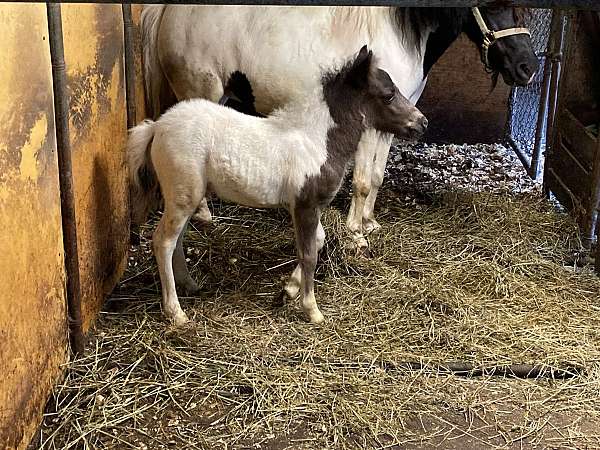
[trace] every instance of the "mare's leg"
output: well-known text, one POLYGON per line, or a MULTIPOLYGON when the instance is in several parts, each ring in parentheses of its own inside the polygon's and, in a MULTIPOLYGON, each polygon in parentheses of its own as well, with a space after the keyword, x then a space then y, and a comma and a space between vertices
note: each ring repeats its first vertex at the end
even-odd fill
POLYGON ((371 187, 371 179, 373 163, 377 141, 377 131, 370 129, 364 132, 359 143, 357 152, 355 158, 355 164, 353 178, 353 185, 352 200, 349 213, 346 224, 359 253, 368 254, 368 244, 363 233, 362 221, 365 202, 371 187))
POLYGON ((191 276, 188 271, 183 248, 183 238, 186 231, 188 222, 187 221, 178 237, 172 260, 175 282, 177 286, 183 288, 188 296, 197 294, 200 290, 199 286, 191 276))
POLYGON ((384 178, 386 165, 393 136, 388 134, 381 134, 379 141, 376 147, 375 158, 372 169, 371 182, 371 188, 366 200, 363 215, 363 228, 365 233, 368 234, 380 228, 380 226, 375 219, 374 215, 374 211, 376 199, 384 178))
POLYGON ((192 216, 194 220, 199 222, 204 225, 212 222, 212 216, 210 211, 208 207, 206 197, 201 201, 201 202, 195 214, 192 216))
POLYGON ((295 207, 293 214, 294 224, 298 254, 301 267, 301 283, 302 305, 304 311, 312 323, 321 323, 324 318, 317 305, 314 293, 314 276, 317 260, 317 231, 320 218, 320 211, 315 207, 295 207))
MULTIPOLYGON (((284 288, 285 293, 289 299, 294 299, 298 295, 301 284, 301 276, 302 266, 299 262, 291 275, 284 288)), ((325 233, 321 221, 319 220, 316 233, 316 238, 317 254, 319 253, 324 245, 325 239, 325 233)))

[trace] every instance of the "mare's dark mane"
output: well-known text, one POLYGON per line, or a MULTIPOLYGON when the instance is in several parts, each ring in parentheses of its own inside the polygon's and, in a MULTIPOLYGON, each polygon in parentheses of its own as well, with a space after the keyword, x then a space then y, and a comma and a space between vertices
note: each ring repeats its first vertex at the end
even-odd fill
POLYGON ((466 8, 438 8, 398 7, 392 9, 392 15, 403 39, 405 44, 415 46, 419 52, 425 36, 425 30, 443 25, 448 33, 459 35, 468 17, 469 10, 466 8))
MULTIPOLYGON (((425 30, 442 26, 445 28, 444 32, 448 35, 458 35, 462 32, 465 25, 470 18, 471 13, 469 8, 438 8, 398 7, 392 9, 392 15, 406 44, 413 45, 420 50, 424 35, 425 30)), ((525 26, 530 16, 530 10, 526 8, 514 8, 514 18, 517 26, 525 26)))
MULTIPOLYGON (((405 45, 414 47, 419 55, 422 51, 426 30, 432 30, 426 43, 425 52, 423 56, 423 76, 427 76, 431 68, 462 32, 473 28, 477 29, 472 18, 470 8, 438 8, 399 7, 391 9, 392 17, 398 28, 398 32, 405 45)), ((517 27, 525 26, 530 17, 530 10, 525 8, 513 8, 513 15, 517 27)), ((492 71, 492 91, 496 84, 499 72, 492 71)), ((499 6, 503 6, 500 2, 499 6)))

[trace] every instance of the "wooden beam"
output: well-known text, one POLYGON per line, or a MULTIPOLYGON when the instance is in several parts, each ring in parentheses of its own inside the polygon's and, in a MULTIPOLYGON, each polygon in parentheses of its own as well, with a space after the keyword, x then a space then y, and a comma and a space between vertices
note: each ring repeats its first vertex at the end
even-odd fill
MULTIPOLYGON (((155 0, 136 0, 132 1, 102 0, 59 0, 55 3, 75 3, 152 4, 195 4, 218 5, 276 5, 299 6, 393 6, 416 7, 461 7, 484 6, 516 6, 521 7, 575 9, 600 11, 600 0, 169 0, 165 1, 155 0)), ((45 3, 45 0, 29 0, 34 3, 45 3)))

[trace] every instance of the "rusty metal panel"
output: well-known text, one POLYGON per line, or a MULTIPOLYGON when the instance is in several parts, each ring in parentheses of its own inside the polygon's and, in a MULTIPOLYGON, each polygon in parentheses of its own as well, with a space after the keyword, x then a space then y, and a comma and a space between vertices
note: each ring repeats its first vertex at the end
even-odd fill
POLYGON ((417 105, 427 117, 431 125, 425 136, 425 140, 431 142, 474 143, 493 143, 503 141, 510 93, 510 88, 500 80, 493 92, 490 75, 485 72, 476 47, 465 36, 461 36, 448 50, 433 67, 428 77, 428 81, 422 96, 417 105))
POLYGON ((70 129, 72 150, 82 294, 82 316, 85 330, 89 329, 107 294, 111 291, 124 270, 129 239, 128 220, 127 172, 125 162, 126 116, 123 57, 123 28, 121 5, 65 5, 62 10, 65 54, 70 100, 70 129))
POLYGON ((0 183, 0 287, 0 433, 0 449, 26 448, 38 424, 45 402, 53 385, 60 373, 60 365, 67 360, 67 333, 64 267, 57 166, 54 129, 52 87, 45 5, 1 4, 0 9, 0 53, 4 59, 0 69, 0 183))

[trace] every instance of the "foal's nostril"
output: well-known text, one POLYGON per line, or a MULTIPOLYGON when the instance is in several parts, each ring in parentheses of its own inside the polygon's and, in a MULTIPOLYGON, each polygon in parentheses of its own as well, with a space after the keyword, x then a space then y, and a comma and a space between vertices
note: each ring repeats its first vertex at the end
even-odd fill
POLYGON ((421 120, 421 124, 424 130, 426 130, 428 126, 428 121, 426 117, 423 117, 421 120))

